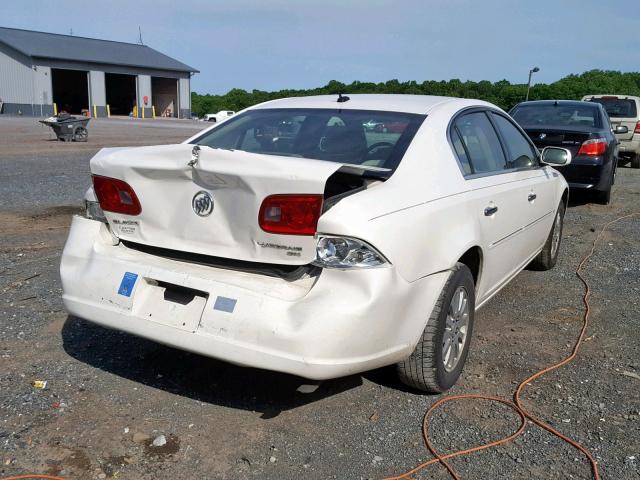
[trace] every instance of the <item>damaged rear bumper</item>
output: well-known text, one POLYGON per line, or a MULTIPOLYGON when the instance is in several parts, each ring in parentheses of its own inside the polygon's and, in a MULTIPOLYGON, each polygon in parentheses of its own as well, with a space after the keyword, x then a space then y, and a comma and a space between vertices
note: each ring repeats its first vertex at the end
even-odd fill
POLYGON ((391 364, 410 356, 450 272, 443 272, 412 282, 405 281, 393 267, 343 271, 325 268, 318 276, 289 281, 284 279, 167 259, 111 243, 106 224, 75 216, 62 258, 61 271, 64 304, 69 313, 110 328, 120 330, 178 348, 242 365, 284 372, 318 380, 339 377, 391 364))

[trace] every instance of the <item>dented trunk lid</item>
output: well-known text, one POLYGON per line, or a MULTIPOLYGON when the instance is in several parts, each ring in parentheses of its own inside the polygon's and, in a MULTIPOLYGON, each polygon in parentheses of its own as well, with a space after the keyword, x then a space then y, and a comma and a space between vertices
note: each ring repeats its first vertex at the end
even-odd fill
POLYGON ((276 194, 324 194, 326 180, 342 166, 338 163, 300 158, 268 155, 201 147, 197 162, 191 166, 193 144, 172 145, 101 150, 90 162, 92 174, 116 178, 127 182, 137 194, 143 211, 136 216, 104 212, 112 230, 121 240, 178 251, 246 261, 294 265, 307 264, 315 259, 315 242, 313 236, 285 235, 266 233, 258 225, 258 215, 261 204, 265 197, 276 194), (201 191, 208 192, 213 200, 213 208, 209 216, 199 216, 192 205, 195 196, 201 191))

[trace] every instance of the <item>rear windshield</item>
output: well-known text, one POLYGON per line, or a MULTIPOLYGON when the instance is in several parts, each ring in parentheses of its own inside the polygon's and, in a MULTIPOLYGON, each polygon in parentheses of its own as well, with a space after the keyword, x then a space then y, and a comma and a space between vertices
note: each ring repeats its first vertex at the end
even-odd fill
POLYGON ((192 143, 217 148, 240 150, 247 152, 308 158, 362 166, 389 174, 395 170, 416 132, 426 116, 415 114, 380 111, 327 109, 254 109, 237 115, 196 139, 192 143))
POLYGON ((589 100, 595 103, 598 103, 603 105, 610 118, 635 118, 637 115, 636 101, 628 99, 609 98, 603 97, 605 98, 593 98, 589 100))
POLYGON ((597 107, 588 105, 581 106, 571 105, 553 104, 535 105, 534 104, 517 106, 511 113, 512 116, 520 125, 529 127, 542 126, 573 126, 592 127, 601 128, 597 107))

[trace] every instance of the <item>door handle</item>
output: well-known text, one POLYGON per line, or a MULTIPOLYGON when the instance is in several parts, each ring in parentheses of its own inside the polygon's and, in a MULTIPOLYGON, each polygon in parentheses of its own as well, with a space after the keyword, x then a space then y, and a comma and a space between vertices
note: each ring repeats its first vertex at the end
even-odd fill
POLYGON ((529 193, 528 196, 528 201, 531 202, 537 198, 537 195, 534 193, 529 193))
POLYGON ((496 206, 485 207, 484 214, 486 216, 490 216, 494 214, 498 211, 498 207, 496 206))

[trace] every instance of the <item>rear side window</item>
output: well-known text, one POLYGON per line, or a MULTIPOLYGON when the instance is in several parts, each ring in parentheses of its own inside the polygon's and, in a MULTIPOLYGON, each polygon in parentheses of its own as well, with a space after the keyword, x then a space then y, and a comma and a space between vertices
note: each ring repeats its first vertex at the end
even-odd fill
POLYGON ((508 162, 509 168, 524 168, 536 166, 536 154, 530 143, 516 127, 504 117, 498 114, 492 113, 491 115, 495 122, 497 127, 501 134, 508 152, 508 162))
POLYGON ((589 101, 603 105, 610 118, 633 118, 637 117, 637 108, 635 100, 629 99, 624 99, 603 97, 601 98, 591 98, 589 101))
MULTIPOLYGON (((459 136, 466 155, 462 157, 458 154, 459 159, 462 164, 466 161, 470 164, 471 174, 486 173, 501 171, 507 168, 506 160, 500 143, 497 135, 490 121, 484 112, 473 112, 461 116, 457 118, 454 124, 454 132, 459 136)), ((453 135, 454 147, 458 153, 458 147, 455 147, 455 135, 453 135)))
POLYGON ((457 130, 452 131, 452 139, 454 148, 459 160, 465 175, 473 173, 470 162, 467 155, 463 142, 457 130))

